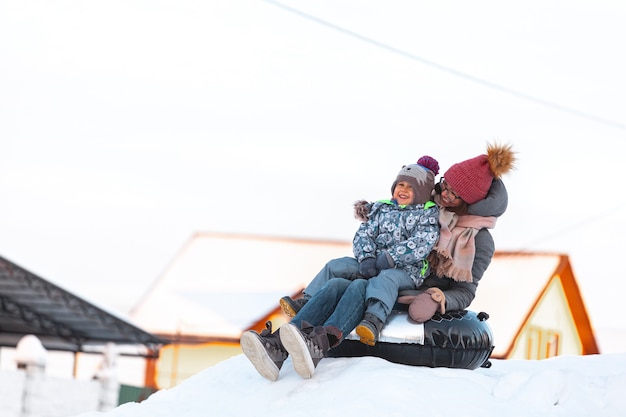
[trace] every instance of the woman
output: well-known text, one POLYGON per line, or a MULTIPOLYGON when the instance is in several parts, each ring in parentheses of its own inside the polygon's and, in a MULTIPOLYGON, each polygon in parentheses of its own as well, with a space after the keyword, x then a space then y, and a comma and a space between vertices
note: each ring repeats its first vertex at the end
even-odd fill
POLYGON ((445 173, 435 188, 435 200, 440 206, 440 238, 429 258, 431 262, 431 272, 418 289, 400 292, 398 303, 409 304, 409 316, 419 323, 427 321, 437 312, 443 313, 447 310, 462 310, 467 308, 474 299, 479 282, 490 263, 495 251, 495 245, 489 230, 495 227, 496 221, 506 210, 508 202, 508 195, 501 178, 513 169, 516 158, 510 145, 489 144, 487 149, 487 153, 452 165, 445 173))
MULTIPOLYGON (((508 203, 508 194, 501 177, 513 170, 516 159, 511 145, 488 144, 487 153, 452 165, 435 187, 435 201, 439 204, 441 232, 440 239, 429 259, 431 263, 430 273, 416 290, 401 291, 398 301, 409 305, 409 312, 412 319, 421 322, 428 320, 438 311, 466 309, 474 299, 477 287, 495 252, 495 245, 489 230, 495 227, 496 219, 505 213, 508 203)), ((329 262, 304 290, 302 298, 293 300, 289 297, 281 298, 281 306, 286 315, 292 317, 329 279, 337 277, 352 279, 358 278, 345 268, 345 258, 339 258, 329 262)), ((358 213, 358 219, 366 220, 367 213, 358 213)))

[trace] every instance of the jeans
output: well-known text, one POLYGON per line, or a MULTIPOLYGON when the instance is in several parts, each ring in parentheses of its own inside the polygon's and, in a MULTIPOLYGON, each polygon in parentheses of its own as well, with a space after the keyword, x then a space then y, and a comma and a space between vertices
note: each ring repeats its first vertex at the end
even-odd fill
POLYGON ((302 308, 290 322, 301 329, 303 320, 314 326, 335 326, 341 330, 343 339, 361 322, 365 309, 365 294, 368 281, 363 279, 350 280, 343 278, 335 278, 329 280, 302 308))
POLYGON ((380 271, 378 275, 367 280, 366 297, 367 312, 376 316, 384 323, 396 303, 399 291, 407 290, 416 288, 414 283, 408 273, 400 269, 388 269, 380 271))
POLYGON ((344 278, 348 280, 352 280, 360 278, 358 261, 354 258, 350 257, 345 257, 330 260, 307 286, 303 292, 305 298, 309 299, 315 295, 331 278, 344 278))

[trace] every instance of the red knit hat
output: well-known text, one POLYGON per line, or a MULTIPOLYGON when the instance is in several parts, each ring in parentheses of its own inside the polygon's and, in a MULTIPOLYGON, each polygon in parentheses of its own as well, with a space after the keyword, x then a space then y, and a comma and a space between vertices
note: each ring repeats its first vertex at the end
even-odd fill
POLYGON ((485 198, 488 192, 494 178, 499 178, 514 168, 515 159, 515 153, 510 145, 489 144, 487 148, 487 154, 478 156, 452 165, 444 174, 445 181, 449 184, 453 191, 468 204, 472 204, 485 198))

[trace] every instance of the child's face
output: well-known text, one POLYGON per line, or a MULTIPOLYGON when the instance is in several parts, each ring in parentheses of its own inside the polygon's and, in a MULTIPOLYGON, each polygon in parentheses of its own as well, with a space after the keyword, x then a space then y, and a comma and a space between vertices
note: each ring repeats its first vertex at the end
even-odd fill
POLYGON ((401 205, 412 205, 414 198, 414 192, 412 188, 407 181, 399 181, 396 185, 393 194, 393 198, 401 205))

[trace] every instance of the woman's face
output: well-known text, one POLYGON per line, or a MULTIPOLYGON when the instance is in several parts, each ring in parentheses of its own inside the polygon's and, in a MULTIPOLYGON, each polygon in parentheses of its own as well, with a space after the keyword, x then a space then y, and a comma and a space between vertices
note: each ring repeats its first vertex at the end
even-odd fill
POLYGON ((450 185, 446 183, 444 178, 441 178, 439 183, 441 191, 441 195, 440 202, 441 205, 447 208, 456 208, 462 206, 464 203, 462 199, 458 196, 450 186, 450 185))

